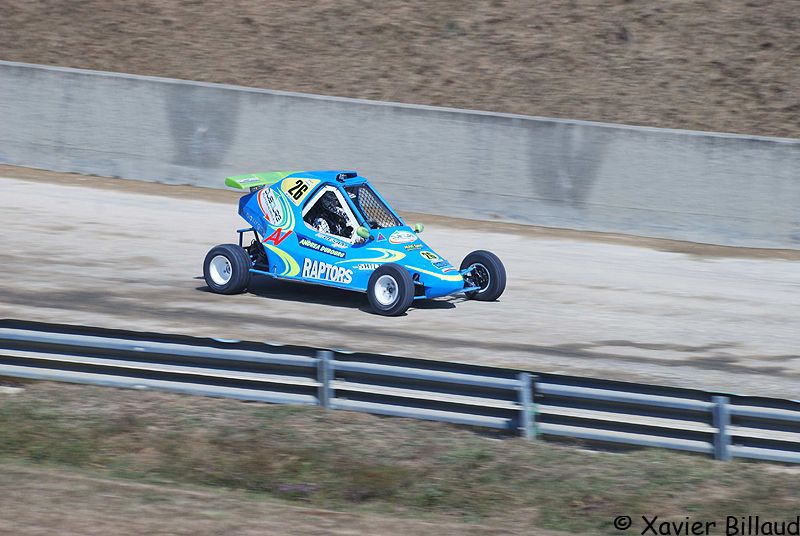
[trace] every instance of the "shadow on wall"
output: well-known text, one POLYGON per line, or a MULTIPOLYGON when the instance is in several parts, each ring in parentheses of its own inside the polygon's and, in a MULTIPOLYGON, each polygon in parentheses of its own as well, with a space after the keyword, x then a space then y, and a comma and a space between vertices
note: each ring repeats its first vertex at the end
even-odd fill
POLYGON ((529 172, 536 195, 544 202, 580 208, 589 198, 606 154, 610 138, 603 129, 563 123, 547 124, 540 123, 529 130, 531 157, 529 161, 529 172))
POLYGON ((239 112, 239 100, 233 91, 185 84, 167 84, 166 89, 166 106, 174 148, 172 160, 175 165, 199 168, 218 168, 231 147, 235 136, 239 112))

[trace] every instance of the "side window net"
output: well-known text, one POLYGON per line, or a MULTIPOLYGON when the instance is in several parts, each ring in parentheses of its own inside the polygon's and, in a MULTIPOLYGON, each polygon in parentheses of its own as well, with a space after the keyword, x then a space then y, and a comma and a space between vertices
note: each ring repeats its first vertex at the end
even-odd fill
POLYGON ((362 185, 347 188, 347 192, 361 211, 368 223, 373 228, 382 228, 395 227, 401 225, 397 218, 393 215, 379 198, 375 195, 371 189, 362 185))

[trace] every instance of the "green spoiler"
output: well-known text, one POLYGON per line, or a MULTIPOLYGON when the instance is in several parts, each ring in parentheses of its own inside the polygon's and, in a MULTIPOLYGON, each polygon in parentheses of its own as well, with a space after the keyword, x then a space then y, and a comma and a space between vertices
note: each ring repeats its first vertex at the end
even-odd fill
POLYGON ((271 172, 255 173, 228 177, 225 180, 225 185, 234 188, 242 190, 260 186, 271 185, 299 171, 275 171, 271 172))

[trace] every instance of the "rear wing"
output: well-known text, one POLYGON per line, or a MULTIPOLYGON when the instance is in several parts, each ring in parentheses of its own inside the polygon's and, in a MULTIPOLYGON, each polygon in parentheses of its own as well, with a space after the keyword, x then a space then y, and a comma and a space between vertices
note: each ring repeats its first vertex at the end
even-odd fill
POLYGON ((263 186, 269 186, 293 174, 298 173, 298 171, 276 171, 272 172, 254 173, 228 177, 225 180, 225 185, 240 190, 257 188, 263 186))

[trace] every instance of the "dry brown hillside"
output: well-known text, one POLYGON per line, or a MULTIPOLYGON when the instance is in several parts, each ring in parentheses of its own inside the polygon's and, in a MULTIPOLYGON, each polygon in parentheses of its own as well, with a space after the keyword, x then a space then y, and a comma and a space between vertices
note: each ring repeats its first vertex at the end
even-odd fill
POLYGON ((166 76, 303 92, 644 125, 800 137, 800 0, 579 0, 522 1, 410 0, 400 1, 328 0, 315 1, 225 0, 0 0, 0 59, 166 76))

